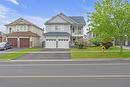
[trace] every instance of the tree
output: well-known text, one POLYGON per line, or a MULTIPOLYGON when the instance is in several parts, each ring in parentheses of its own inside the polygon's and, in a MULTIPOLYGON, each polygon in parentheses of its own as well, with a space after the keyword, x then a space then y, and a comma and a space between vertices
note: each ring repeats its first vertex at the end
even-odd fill
POLYGON ((88 25, 91 26, 93 33, 97 34, 96 35, 96 39, 97 37, 100 41, 101 42, 110 42, 114 39, 120 39, 120 50, 121 54, 123 52, 122 48, 123 42, 123 40, 127 34, 128 37, 130 33, 130 5, 128 1, 129 0, 100 0, 95 3, 95 12, 92 13, 88 15, 90 24, 88 25))

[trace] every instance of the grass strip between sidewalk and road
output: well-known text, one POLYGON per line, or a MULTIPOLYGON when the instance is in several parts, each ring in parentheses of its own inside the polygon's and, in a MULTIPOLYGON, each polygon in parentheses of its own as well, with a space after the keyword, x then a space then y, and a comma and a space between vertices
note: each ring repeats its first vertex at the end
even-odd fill
POLYGON ((18 58, 22 56, 31 52, 36 52, 41 50, 41 48, 28 48, 24 49, 11 53, 0 54, 0 60, 10 60, 18 58))
POLYGON ((130 50, 124 49, 122 50, 124 51, 121 55, 120 52, 120 48, 118 47, 112 47, 109 49, 104 51, 106 52, 103 53, 101 48, 99 47, 89 47, 85 49, 77 49, 75 48, 71 49, 71 55, 72 59, 92 59, 90 58, 95 59, 93 58, 97 59, 104 58, 102 59, 107 58, 130 58, 130 50))

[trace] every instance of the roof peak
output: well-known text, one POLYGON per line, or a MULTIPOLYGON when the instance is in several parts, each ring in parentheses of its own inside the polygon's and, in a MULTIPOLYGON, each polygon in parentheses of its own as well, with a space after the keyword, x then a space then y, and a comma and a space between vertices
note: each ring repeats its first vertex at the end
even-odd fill
POLYGON ((59 15, 64 15, 64 13, 62 12, 60 12, 59 15))
POLYGON ((19 18, 12 22, 4 26, 13 25, 22 25, 22 24, 35 26, 36 27, 42 30, 42 28, 41 28, 35 24, 29 21, 22 17, 19 18))

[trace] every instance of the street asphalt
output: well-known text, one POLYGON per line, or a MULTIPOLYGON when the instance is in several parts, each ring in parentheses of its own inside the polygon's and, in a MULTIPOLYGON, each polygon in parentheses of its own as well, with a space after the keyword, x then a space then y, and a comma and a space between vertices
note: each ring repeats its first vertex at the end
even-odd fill
POLYGON ((0 87, 130 87, 130 63, 122 62, 116 62, 118 63, 111 62, 107 63, 103 62, 101 63, 96 62, 88 63, 88 61, 83 62, 81 61, 74 61, 76 62, 70 61, 52 61, 48 62, 44 61, 36 61, 38 62, 32 61, 8 61, 1 61, 0 64, 0 87))
POLYGON ((0 87, 130 87, 130 78, 3 78, 1 79, 0 80, 0 87))
POLYGON ((65 76, 82 75, 130 75, 130 64, 128 63, 111 63, 107 64, 0 64, 0 76, 65 76))

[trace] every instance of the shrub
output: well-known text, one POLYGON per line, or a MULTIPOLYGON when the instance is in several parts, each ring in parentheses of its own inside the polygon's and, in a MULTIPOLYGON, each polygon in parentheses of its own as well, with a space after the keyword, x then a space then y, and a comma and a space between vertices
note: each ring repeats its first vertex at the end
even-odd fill
POLYGON ((110 42, 101 42, 101 45, 105 47, 107 49, 108 49, 112 46, 114 45, 110 42))
POLYGON ((91 40, 92 44, 94 44, 96 46, 100 46, 100 40, 97 38, 92 38, 91 40))
POLYGON ((84 47, 84 44, 78 44, 78 48, 81 49, 85 48, 84 47))
POLYGON ((97 41, 93 42, 92 43, 96 46, 100 46, 100 42, 95 42, 97 41))
POLYGON ((80 49, 86 48, 88 45, 87 41, 88 42, 87 40, 82 38, 83 39, 79 39, 79 40, 75 42, 75 46, 80 49))

